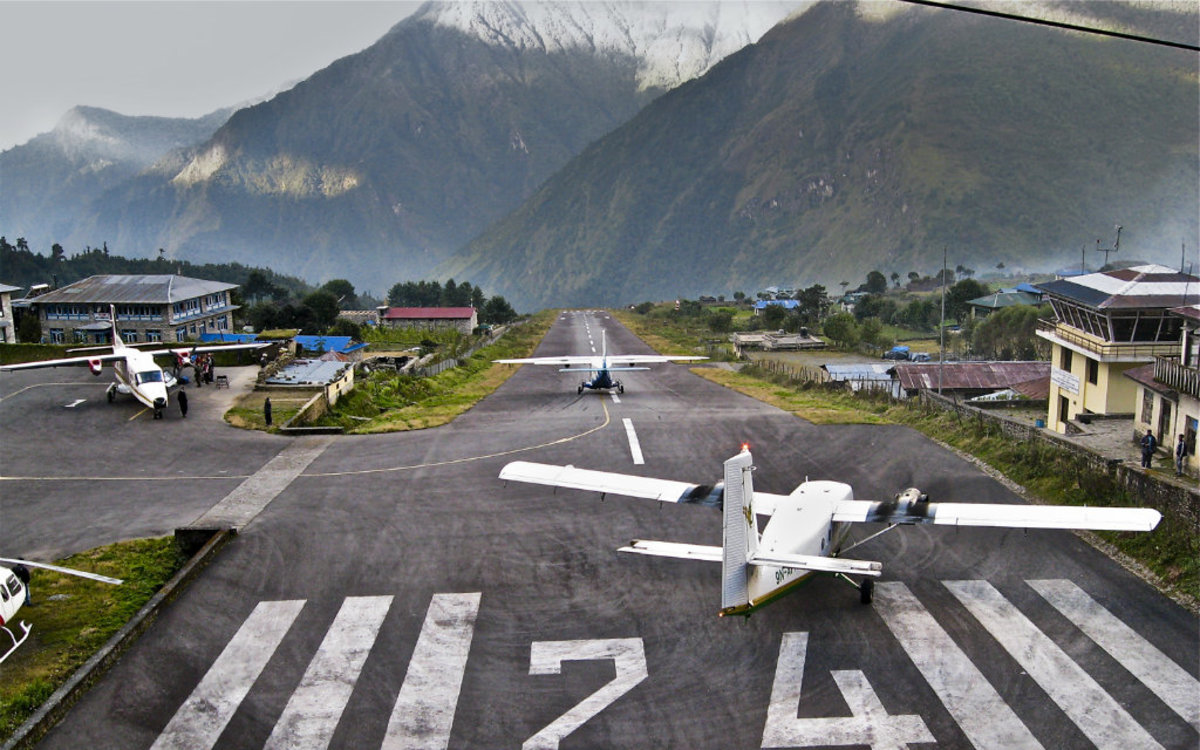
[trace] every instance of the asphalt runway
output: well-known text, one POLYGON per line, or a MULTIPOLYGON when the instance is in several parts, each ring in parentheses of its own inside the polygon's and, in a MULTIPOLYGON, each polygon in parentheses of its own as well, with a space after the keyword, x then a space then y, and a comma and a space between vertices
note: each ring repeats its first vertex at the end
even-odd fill
MULTIPOLYGON (((576 393, 577 375, 526 365, 488 398, 447 427, 418 432, 333 439, 258 515, 41 743, 46 748, 621 748, 896 747, 1195 748, 1200 741, 1200 633, 1197 618, 1068 532, 906 527, 867 543, 853 554, 885 565, 873 606, 863 606, 848 583, 824 576, 748 618, 719 618, 719 565, 617 554, 632 537, 720 545, 721 518, 714 510, 501 482, 496 476, 507 461, 527 460, 696 482, 718 481, 722 462, 749 442, 756 462, 755 488, 785 494, 806 478, 845 480, 861 499, 878 499, 917 485, 937 501, 1021 502, 1003 486, 912 430, 888 426, 816 426, 697 377, 670 363, 623 374, 625 394, 576 393)), ((76 413, 63 407, 91 382, 20 390, 37 379, 0 375, 0 417, 8 427, 43 418, 51 438, 25 443, 2 467, 4 494, 0 543, 17 550, 67 549, 119 534, 122 516, 135 521, 123 536, 160 533, 190 521, 290 444, 282 438, 234 430, 203 413, 203 396, 193 399, 188 420, 128 420, 121 406, 98 403, 76 413), (141 464, 116 447, 131 443, 146 447, 155 480, 134 477, 141 464), (186 469, 201 494, 177 492, 172 474, 186 469), (103 519, 95 532, 76 530, 81 515, 103 519), (93 430, 102 446, 72 449, 93 430)), ((538 349, 538 355, 585 354, 605 329, 610 353, 649 353, 647 346, 601 312, 563 314, 538 349)))

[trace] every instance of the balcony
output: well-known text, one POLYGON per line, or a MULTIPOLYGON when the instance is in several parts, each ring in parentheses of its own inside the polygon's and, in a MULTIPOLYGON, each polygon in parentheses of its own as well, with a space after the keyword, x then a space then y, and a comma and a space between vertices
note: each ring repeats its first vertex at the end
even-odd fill
POLYGON ((1154 363, 1153 377, 1156 381, 1172 389, 1195 398, 1200 398, 1200 371, 1197 367, 1181 365, 1179 356, 1156 356, 1154 363))
POLYGON ((1055 321, 1038 319, 1036 335, 1051 342, 1072 349, 1090 354, 1101 362, 1151 362, 1157 356, 1170 352, 1179 351, 1179 341, 1145 342, 1118 342, 1108 341, 1055 321))

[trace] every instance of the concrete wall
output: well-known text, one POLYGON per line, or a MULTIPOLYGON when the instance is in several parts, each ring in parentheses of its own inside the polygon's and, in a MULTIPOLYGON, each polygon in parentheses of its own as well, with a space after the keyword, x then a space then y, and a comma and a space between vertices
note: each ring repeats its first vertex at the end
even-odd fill
POLYGON ((1134 503, 1156 508, 1167 517, 1179 522, 1187 523, 1196 529, 1200 523, 1200 487, 1185 487, 1166 481, 1117 459, 1109 459, 1072 443, 1052 432, 1006 418, 1002 415, 962 403, 958 403, 929 391, 921 391, 920 402, 944 410, 957 412, 965 418, 985 422, 1004 434, 1023 441, 1039 440, 1078 459, 1085 469, 1110 478, 1127 491, 1134 503))

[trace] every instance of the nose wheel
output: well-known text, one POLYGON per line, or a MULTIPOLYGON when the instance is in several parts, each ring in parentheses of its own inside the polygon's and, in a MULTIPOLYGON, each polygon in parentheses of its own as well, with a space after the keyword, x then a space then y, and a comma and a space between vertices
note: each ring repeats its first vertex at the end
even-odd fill
POLYGON ((581 383, 577 388, 577 394, 581 394, 585 387, 583 383, 581 383))

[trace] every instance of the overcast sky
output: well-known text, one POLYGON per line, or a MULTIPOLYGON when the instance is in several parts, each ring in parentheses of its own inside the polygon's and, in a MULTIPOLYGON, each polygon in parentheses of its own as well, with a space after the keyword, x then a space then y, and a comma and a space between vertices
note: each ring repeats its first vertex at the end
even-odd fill
POLYGON ((195 117, 272 92, 285 83, 301 80, 339 58, 366 48, 419 6, 418 2, 343 0, 165 0, 125 2, 102 0, 21 2, 0 0, 0 26, 5 60, 0 65, 0 150, 6 150, 50 129, 74 105, 91 105, 125 114, 195 117))

